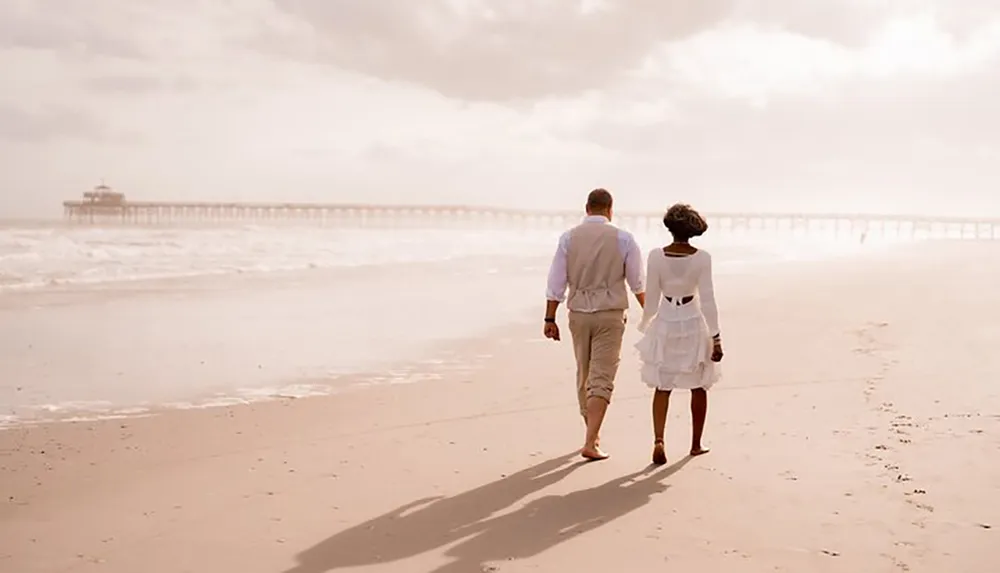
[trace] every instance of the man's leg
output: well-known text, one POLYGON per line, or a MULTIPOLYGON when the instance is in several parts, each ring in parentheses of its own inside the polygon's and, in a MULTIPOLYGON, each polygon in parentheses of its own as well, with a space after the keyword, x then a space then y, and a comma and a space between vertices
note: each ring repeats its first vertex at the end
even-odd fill
POLYGON ((576 381, 579 410, 585 424, 587 419, 587 380, 589 376, 591 346, 590 341, 591 335, 586 318, 578 313, 570 312, 568 320, 577 368, 576 373, 576 381))
POLYGON ((604 418, 614 390, 614 382, 620 362, 620 355, 625 328, 624 313, 611 311, 593 314, 592 318, 593 322, 591 340, 589 376, 587 382, 587 433, 582 456, 594 459, 604 459, 609 456, 599 448, 598 441, 604 418))

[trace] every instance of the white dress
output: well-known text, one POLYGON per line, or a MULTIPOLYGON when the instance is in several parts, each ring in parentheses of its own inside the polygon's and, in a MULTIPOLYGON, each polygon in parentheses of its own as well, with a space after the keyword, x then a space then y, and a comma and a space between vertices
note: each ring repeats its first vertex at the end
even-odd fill
POLYGON ((638 329, 644 334, 636 346, 641 364, 641 380, 650 387, 662 390, 709 388, 719 380, 721 373, 719 364, 711 361, 713 345, 712 337, 719 333, 718 311, 715 299, 712 272, 712 259, 708 252, 700 250, 689 256, 667 256, 660 248, 649 252, 647 263, 647 285, 645 305, 638 329), (693 297, 685 305, 685 297, 693 297))

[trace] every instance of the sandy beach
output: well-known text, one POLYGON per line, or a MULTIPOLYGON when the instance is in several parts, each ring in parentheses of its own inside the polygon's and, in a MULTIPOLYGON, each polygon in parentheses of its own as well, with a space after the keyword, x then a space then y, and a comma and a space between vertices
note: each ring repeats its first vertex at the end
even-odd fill
MULTIPOLYGON (((97 571, 108 573, 212 572, 321 573, 333 570, 420 573, 704 570, 735 572, 991 572, 1000 558, 996 526, 1000 526, 1000 356, 994 347, 1000 332, 999 245, 943 242, 902 247, 862 257, 790 264, 753 273, 720 276, 717 282, 726 348, 725 379, 710 396, 707 457, 685 459, 689 428, 685 393, 674 396, 667 432, 668 467, 652 469, 648 392, 638 381, 634 355, 626 350, 602 443, 613 456, 605 462, 582 465, 573 454, 583 435, 574 404, 571 347, 542 340, 537 321, 523 321, 447 346, 450 354, 468 358, 462 368, 419 367, 439 378, 413 384, 360 388, 331 396, 162 413, 140 418, 18 427, 0 433, 0 571, 14 573, 97 571)), ((637 336, 630 328, 626 349, 637 336)))

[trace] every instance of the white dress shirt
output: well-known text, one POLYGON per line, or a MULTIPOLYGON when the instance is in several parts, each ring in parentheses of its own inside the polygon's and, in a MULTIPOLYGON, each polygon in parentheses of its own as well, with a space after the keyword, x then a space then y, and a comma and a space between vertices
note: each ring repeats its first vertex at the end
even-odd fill
MULTIPOLYGON (((645 287, 644 268, 641 250, 633 235, 628 231, 618 228, 618 246, 625 263, 625 278, 632 292, 636 294, 644 292, 645 287)), ((547 300, 565 302, 568 280, 567 255, 571 231, 566 231, 559 239, 558 246, 551 265, 548 277, 546 294, 547 300)), ((607 217, 599 215, 592 215, 584 218, 584 222, 611 224, 607 217)))

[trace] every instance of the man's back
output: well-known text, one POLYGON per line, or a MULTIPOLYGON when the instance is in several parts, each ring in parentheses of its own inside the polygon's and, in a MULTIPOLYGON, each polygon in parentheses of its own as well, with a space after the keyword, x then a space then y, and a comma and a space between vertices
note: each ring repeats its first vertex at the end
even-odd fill
POLYGON ((631 234, 611 224, 606 216, 590 215, 580 224, 562 235, 549 273, 547 299, 560 303, 566 301, 568 310, 578 312, 598 312, 604 310, 626 310, 629 304, 626 285, 636 294, 644 291, 644 262, 638 245, 631 234), (567 301, 567 288, 570 296, 567 301))
POLYGON ((625 258, 621 248, 619 238, 622 231, 611 224, 601 221, 585 221, 569 231, 567 250, 567 274, 569 293, 567 307, 572 311, 592 312, 608 310, 626 310, 629 305, 625 279, 625 258))

